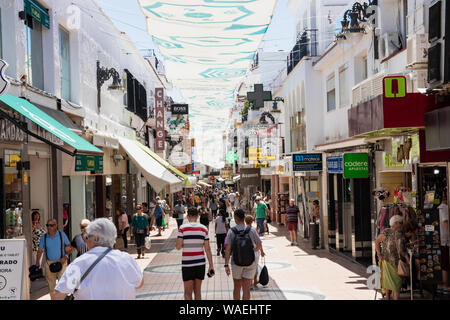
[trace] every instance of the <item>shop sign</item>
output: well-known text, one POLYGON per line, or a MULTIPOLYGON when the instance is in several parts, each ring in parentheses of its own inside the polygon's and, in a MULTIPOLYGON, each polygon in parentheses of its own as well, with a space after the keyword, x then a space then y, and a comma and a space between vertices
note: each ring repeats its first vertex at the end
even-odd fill
POLYGON ((347 153, 343 155, 344 173, 344 178, 368 178, 369 176, 368 153, 347 153))
POLYGON ((200 171, 193 171, 192 174, 200 174, 200 171))
POLYGON ((43 7, 37 1, 33 0, 25 0, 24 2, 24 6, 25 12, 31 16, 34 19, 48 29, 50 28, 50 18, 48 12, 48 10, 43 7))
POLYGON ((155 112, 156 124, 156 128, 155 151, 165 151, 165 141, 164 118, 164 88, 155 88, 155 112))
POLYGON ((0 119, 0 140, 10 142, 25 142, 26 140, 26 134, 18 127, 17 126, 6 119, 0 119))
POLYGON ((294 154, 293 157, 293 171, 321 171, 322 169, 322 154, 320 153, 316 153, 312 154, 294 154))
POLYGON ((240 176, 241 184, 242 187, 253 186, 259 186, 261 177, 259 168, 241 168, 240 176))
POLYGON ((260 160, 264 161, 271 160, 275 160, 277 156, 268 154, 264 155, 262 151, 264 149, 262 148, 249 148, 249 160, 252 161, 260 161, 260 160))
POLYGON ((181 114, 182 115, 189 114, 188 109, 188 104, 172 104, 171 107, 171 113, 175 115, 181 114))
POLYGON ((407 92, 406 85, 406 77, 402 76, 388 76, 390 77, 385 77, 383 80, 383 85, 384 97, 387 98, 401 98, 405 97, 407 92))
POLYGON ((75 171, 103 171, 103 156, 93 155, 78 155, 77 153, 75 160, 75 171))
POLYGON ((22 293, 24 274, 24 263, 26 239, 0 239, 0 300, 22 300, 22 293))
POLYGON ((327 167, 328 173, 333 174, 342 174, 343 172, 343 157, 341 156, 337 156, 339 157, 328 157, 327 160, 327 167))
POLYGON ((222 169, 220 175, 221 177, 225 179, 230 178, 231 178, 232 173, 232 169, 222 169))

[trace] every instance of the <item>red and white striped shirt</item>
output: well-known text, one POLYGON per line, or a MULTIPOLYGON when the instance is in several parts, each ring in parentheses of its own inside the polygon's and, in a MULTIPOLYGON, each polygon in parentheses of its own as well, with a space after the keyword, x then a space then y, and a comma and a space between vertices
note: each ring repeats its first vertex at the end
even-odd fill
POLYGON ((181 226, 178 231, 178 237, 183 239, 182 266, 183 267, 190 267, 204 265, 206 264, 204 249, 204 242, 209 239, 208 233, 208 229, 203 225, 199 223, 188 223, 181 226))

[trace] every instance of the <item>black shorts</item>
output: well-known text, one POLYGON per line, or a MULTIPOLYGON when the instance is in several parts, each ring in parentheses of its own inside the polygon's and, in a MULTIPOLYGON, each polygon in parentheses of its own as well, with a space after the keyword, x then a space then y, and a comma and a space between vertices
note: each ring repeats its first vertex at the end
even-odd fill
POLYGON ((441 251, 441 260, 442 258, 441 264, 442 270, 447 271, 449 271, 449 263, 450 265, 449 256, 449 246, 442 246, 440 247, 441 251))
POLYGON ((206 265, 199 265, 201 266, 186 267, 182 267, 182 273, 183 281, 189 281, 198 279, 199 280, 204 280, 205 274, 206 265))
POLYGON ((162 225, 162 216, 159 216, 159 217, 155 219, 156 225, 157 227, 161 227, 162 225))

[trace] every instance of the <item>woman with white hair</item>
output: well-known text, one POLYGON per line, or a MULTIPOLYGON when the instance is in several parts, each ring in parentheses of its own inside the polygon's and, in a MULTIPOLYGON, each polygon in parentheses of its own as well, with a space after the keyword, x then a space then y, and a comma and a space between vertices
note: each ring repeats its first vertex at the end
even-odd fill
POLYGON ((117 235, 117 231, 115 226, 108 218, 99 218, 89 224, 86 230, 86 240, 88 251, 84 254, 76 259, 69 265, 55 288, 55 292, 52 296, 52 300, 64 300, 68 294, 73 294, 75 300, 134 300, 136 297, 136 289, 143 287, 143 273, 133 258, 128 253, 113 249, 117 235))
POLYGON ((398 300, 403 280, 398 274, 398 269, 399 259, 409 264, 409 257, 406 251, 406 238, 402 229, 404 218, 399 215, 393 215, 390 220, 390 228, 386 228, 378 237, 375 242, 376 249, 378 257, 381 262, 381 273, 383 286, 386 291, 386 300, 390 300, 392 291, 393 300, 398 300))

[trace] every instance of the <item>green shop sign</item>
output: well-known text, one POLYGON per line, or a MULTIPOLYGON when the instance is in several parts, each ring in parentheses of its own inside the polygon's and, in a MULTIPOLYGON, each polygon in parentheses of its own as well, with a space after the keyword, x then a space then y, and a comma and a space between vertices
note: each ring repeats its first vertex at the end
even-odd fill
POLYGON ((91 155, 84 155, 80 154, 79 156, 77 153, 75 161, 75 171, 103 171, 103 156, 91 155))
POLYGON ((344 169, 344 178, 369 178, 368 153, 347 153, 343 155, 344 169))
POLYGON ((48 10, 46 9, 36 1, 34 0, 24 0, 24 6, 25 12, 38 22, 48 29, 50 28, 50 18, 48 12, 48 10))

